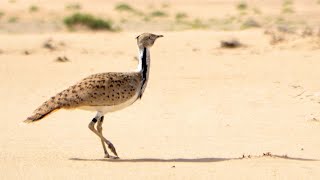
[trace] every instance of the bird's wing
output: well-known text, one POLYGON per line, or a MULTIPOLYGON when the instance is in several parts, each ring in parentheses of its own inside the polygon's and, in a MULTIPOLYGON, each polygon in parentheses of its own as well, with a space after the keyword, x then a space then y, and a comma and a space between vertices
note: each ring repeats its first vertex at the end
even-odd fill
POLYGON ((76 84, 61 92, 56 95, 55 97, 63 108, 72 108, 82 106, 110 106, 120 104, 124 102, 128 99, 136 94, 139 89, 139 79, 134 76, 134 74, 131 75, 127 73, 104 73, 92 75, 84 79, 76 84))

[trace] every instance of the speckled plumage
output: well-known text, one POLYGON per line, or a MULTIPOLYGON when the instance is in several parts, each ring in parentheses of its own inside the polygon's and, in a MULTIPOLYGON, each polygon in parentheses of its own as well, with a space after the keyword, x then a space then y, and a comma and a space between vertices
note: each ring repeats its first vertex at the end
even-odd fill
POLYGON ((94 74, 73 85, 52 97, 35 110, 33 114, 23 122, 30 123, 40 120, 50 113, 61 108, 68 109, 78 108, 80 109, 97 111, 97 114, 89 124, 89 129, 99 136, 101 140, 105 154, 105 157, 109 158, 110 157, 106 149, 105 144, 106 143, 113 153, 118 157, 115 149, 111 142, 106 139, 102 134, 102 124, 105 113, 120 110, 134 103, 137 99, 141 98, 148 81, 150 62, 150 56, 149 49, 154 43, 156 39, 164 36, 160 35, 156 35, 148 33, 143 33, 137 37, 137 44, 139 48, 139 63, 137 72, 114 72, 94 74), (95 130, 94 125, 97 121, 98 123, 97 127, 95 130))
POLYGON ((80 110, 82 106, 112 106, 120 104, 133 97, 140 90, 141 84, 141 73, 137 72, 119 73, 105 73, 95 74, 83 79, 83 80, 68 88, 57 94, 42 104, 39 108, 35 110, 34 115, 27 118, 30 120, 36 120, 41 118, 49 113, 54 110, 63 108, 67 109, 76 108, 80 108, 80 110))

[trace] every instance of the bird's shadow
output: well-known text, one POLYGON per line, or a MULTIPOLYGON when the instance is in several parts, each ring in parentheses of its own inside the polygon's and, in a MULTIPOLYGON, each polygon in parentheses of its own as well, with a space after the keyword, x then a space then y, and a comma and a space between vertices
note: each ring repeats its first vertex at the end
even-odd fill
MULTIPOLYGON (((217 158, 213 157, 201 158, 175 158, 171 159, 151 158, 147 158, 127 159, 95 159, 75 158, 71 158, 68 160, 77 161, 96 161, 115 162, 162 162, 178 162, 197 163, 209 163, 225 161, 232 160, 252 159, 263 157, 261 156, 258 157, 246 158, 217 158)), ((291 160, 302 161, 320 161, 320 160, 316 159, 312 159, 293 157, 283 156, 275 155, 274 155, 270 157, 281 159, 291 160)))
POLYGON ((107 158, 101 159, 93 159, 75 158, 71 158, 68 160, 79 161, 99 161, 118 162, 182 162, 201 163, 216 162, 229 160, 236 159, 234 158, 178 158, 170 159, 152 158, 146 158, 128 159, 105 159, 107 158))

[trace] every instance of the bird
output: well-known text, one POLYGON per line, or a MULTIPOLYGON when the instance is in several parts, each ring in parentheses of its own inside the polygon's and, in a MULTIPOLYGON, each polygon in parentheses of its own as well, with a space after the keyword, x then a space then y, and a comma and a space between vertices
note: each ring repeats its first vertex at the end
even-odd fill
POLYGON ((139 53, 138 58, 139 62, 136 70, 127 72, 110 72, 94 74, 87 77, 50 98, 35 110, 31 116, 24 120, 25 123, 32 123, 40 120, 56 110, 63 109, 79 109, 83 110, 96 111, 96 115, 91 121, 88 126, 90 130, 100 138, 104 153, 104 158, 118 159, 119 157, 113 144, 103 136, 102 130, 102 126, 105 114, 123 109, 131 105, 138 100, 141 99, 147 85, 149 79, 150 65, 150 49, 158 38, 163 37, 163 35, 158 35, 150 33, 143 33, 136 37, 139 53), (109 155, 106 146, 110 149, 114 156, 109 155), (95 129, 96 122, 97 124, 95 129))

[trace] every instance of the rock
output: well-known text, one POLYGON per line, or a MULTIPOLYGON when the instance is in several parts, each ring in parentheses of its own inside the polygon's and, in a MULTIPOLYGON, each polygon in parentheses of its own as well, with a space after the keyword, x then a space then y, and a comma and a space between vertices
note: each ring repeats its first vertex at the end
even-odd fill
POLYGON ((69 62, 70 61, 66 56, 60 57, 61 56, 57 57, 55 61, 58 62, 69 62))
POLYGON ((222 40, 221 43, 221 47, 224 48, 236 48, 241 47, 244 45, 237 40, 235 39, 231 39, 229 40, 222 40))

